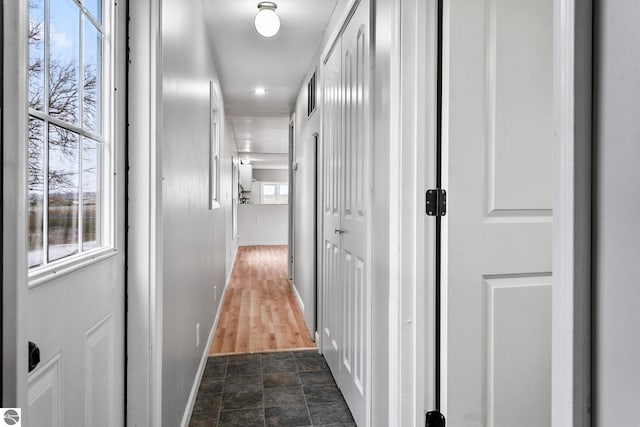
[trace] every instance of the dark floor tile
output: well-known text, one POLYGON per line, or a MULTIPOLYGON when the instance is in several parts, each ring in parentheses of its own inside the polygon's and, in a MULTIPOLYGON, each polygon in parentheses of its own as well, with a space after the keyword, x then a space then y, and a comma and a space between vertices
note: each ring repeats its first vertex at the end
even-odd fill
POLYGON ((355 423, 341 423, 335 424, 337 423, 333 423, 329 424, 315 425, 312 427, 357 427, 355 423))
POLYGON ((262 373, 268 373, 297 372, 297 367, 295 359, 287 359, 279 360, 264 360, 262 363, 262 373))
POLYGON ((238 389, 227 391, 227 387, 225 385, 225 390, 222 396, 222 411, 245 409, 263 408, 263 392, 261 386, 249 385, 245 385, 243 386, 238 386, 238 389))
POLYGON ((296 360, 297 367, 299 372, 314 371, 324 370, 328 369, 326 362, 323 358, 304 358, 296 360))
POLYGON ((207 361, 222 363, 222 362, 226 363, 228 359, 228 356, 209 356, 207 361))
POLYGON ((218 427, 264 427, 265 418, 264 417, 264 409, 253 409, 249 410, 227 411, 221 411, 219 420, 218 427))
POLYGON ((311 358, 320 358, 324 359, 322 355, 316 350, 310 350, 306 351, 299 351, 293 352, 293 354, 296 359, 311 358))
POLYGON ((223 394, 232 392, 245 391, 253 391, 262 390, 262 384, 258 381, 259 382, 247 383, 225 383, 224 387, 223 394))
POLYGON ((194 414, 191 418, 189 423, 189 427, 217 427, 218 425, 217 420, 218 422, 218 412, 214 413, 208 413, 194 414))
POLYGON ((260 385, 262 384, 262 376, 260 373, 254 374, 242 375, 244 374, 231 374, 226 376, 224 380, 224 386, 233 385, 243 384, 260 385))
POLYGON ((233 375, 253 375, 261 373, 261 364, 258 360, 258 362, 251 362, 232 364, 233 363, 228 363, 226 371, 228 376, 233 375))
POLYGON ((291 352, 269 352, 267 353, 262 353, 261 357, 263 362, 273 360, 287 360, 294 359, 293 353, 291 352))
POLYGON ((285 406, 297 404, 306 404, 305 397, 301 386, 296 386, 294 387, 270 388, 264 390, 264 408, 285 406))
POLYGON ((239 355, 231 356, 228 357, 228 364, 249 363, 260 362, 261 358, 261 354, 259 353, 253 353, 249 354, 243 354, 239 355))
POLYGON ((329 385, 336 385, 330 371, 326 370, 322 371, 300 372, 299 375, 303 386, 329 385))
POLYGON ((306 399, 309 404, 314 403, 320 403, 341 402, 343 401, 343 397, 341 393, 336 386, 315 386, 313 387, 304 387, 304 392, 306 399))
POLYGON ((263 374, 263 385, 265 389, 269 388, 280 387, 284 387, 291 386, 300 385, 300 380, 299 376, 297 372, 290 372, 284 373, 263 374))
POLYGON ((306 405, 302 404, 303 405, 292 405, 279 407, 267 408, 265 410, 265 422, 266 426, 293 427, 309 425, 310 421, 306 405))
POLYGON ((223 389, 224 378, 203 377, 200 384, 199 393, 222 393, 223 389))
POLYGON ((308 405, 312 421, 314 425, 352 423, 354 422, 351 414, 345 403, 335 402, 336 403, 318 404, 310 404, 308 405))
POLYGON ((225 361, 218 361, 213 358, 209 358, 206 364, 205 369, 203 376, 207 378, 217 378, 224 377, 226 372, 227 362, 225 361))
POLYGON ((207 393, 199 392, 196 399, 193 410, 193 414, 200 413, 217 413, 220 409, 221 400, 222 394, 207 393))

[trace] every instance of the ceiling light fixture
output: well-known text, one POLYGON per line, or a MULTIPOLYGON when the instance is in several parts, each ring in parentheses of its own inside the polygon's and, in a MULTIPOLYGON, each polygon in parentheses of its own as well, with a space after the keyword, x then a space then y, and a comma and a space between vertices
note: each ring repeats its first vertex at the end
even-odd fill
POLYGON ((259 12, 255 15, 255 27, 259 34, 266 38, 276 36, 280 28, 280 20, 275 11, 277 7, 276 3, 266 1, 258 3, 259 12))
POLYGON ((241 164, 243 165, 247 165, 251 163, 251 160, 249 159, 241 159, 241 164))
POLYGON ((253 89, 253 93, 256 95, 264 95, 268 92, 267 91, 265 88, 261 87, 257 87, 253 89))

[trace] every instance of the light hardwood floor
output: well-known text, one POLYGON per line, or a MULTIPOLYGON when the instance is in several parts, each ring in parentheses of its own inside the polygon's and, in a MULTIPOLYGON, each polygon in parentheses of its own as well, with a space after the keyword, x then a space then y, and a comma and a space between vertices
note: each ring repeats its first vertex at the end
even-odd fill
POLYGON ((239 249, 229 285, 225 295, 218 323, 209 355, 247 353, 284 350, 316 348, 303 319, 287 276, 287 246, 246 246, 239 249))

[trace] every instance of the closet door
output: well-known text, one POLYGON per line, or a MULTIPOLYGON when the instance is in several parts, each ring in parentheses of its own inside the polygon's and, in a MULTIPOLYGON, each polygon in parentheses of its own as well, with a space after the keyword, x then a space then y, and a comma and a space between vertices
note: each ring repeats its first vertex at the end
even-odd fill
POLYGON ((369 37, 369 1, 361 1, 350 18, 324 65, 323 168, 323 304, 322 351, 358 425, 368 425, 370 409, 368 404, 370 353, 370 224, 370 178, 369 37))
POLYGON ((340 213, 342 238, 340 250, 342 281, 339 297, 342 323, 342 339, 339 347, 340 363, 340 376, 339 385, 358 425, 368 425, 367 398, 369 394, 370 326, 370 253, 369 249, 370 221, 370 176, 369 61, 369 11, 368 2, 362 1, 342 34, 342 69, 341 76, 343 96, 342 107, 342 135, 343 141, 341 149, 343 176, 342 200, 340 213))

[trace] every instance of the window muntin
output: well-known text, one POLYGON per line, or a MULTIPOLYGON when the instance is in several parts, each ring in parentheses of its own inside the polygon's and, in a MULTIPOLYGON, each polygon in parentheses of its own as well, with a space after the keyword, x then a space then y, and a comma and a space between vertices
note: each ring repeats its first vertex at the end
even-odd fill
POLYGON ((107 194, 108 180, 105 150, 109 145, 106 137, 105 104, 104 49, 105 39, 108 35, 103 26, 103 0, 29 0, 29 100, 28 154, 29 248, 28 268, 42 267, 110 244, 109 233, 105 226, 110 223, 107 194))

